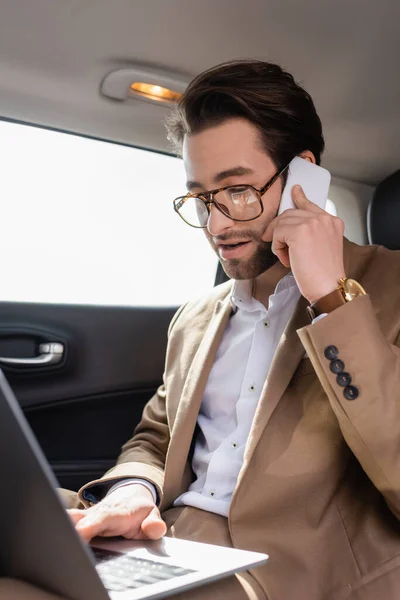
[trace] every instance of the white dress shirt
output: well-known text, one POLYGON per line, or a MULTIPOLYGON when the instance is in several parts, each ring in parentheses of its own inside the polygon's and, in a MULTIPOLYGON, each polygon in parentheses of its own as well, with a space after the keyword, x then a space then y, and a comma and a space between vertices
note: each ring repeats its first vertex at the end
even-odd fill
POLYGON ((235 281, 232 291, 231 302, 235 311, 226 328, 207 383, 198 418, 200 431, 196 441, 192 463, 196 479, 185 493, 178 497, 173 506, 188 505, 227 516, 232 496, 243 461, 244 452, 260 396, 279 340, 300 296, 293 274, 288 274, 277 284, 274 294, 270 296, 268 310, 263 304, 252 297, 252 281, 235 281))
MULTIPOLYGON (((192 461, 192 467, 196 478, 187 491, 176 499, 174 506, 189 505, 227 517, 232 496, 243 461, 245 449, 258 403, 279 341, 300 297, 300 292, 293 276, 290 272, 277 285, 269 300, 268 309, 252 296, 252 280, 235 281, 231 292, 231 301, 234 312, 230 319, 224 334, 208 379, 197 421, 199 428, 192 461)), ((155 499, 157 495, 153 485, 141 479, 126 479, 113 486, 108 493, 119 487, 135 483, 144 483, 152 492, 155 499)), ((325 314, 314 319, 313 323, 322 318, 325 314)))

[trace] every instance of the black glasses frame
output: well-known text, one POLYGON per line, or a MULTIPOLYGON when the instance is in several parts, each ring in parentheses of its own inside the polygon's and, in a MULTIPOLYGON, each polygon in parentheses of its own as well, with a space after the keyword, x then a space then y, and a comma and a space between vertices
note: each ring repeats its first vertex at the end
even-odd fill
POLYGON ((260 217, 264 210, 262 199, 263 196, 286 170, 290 166, 290 161, 283 169, 279 171, 262 187, 258 189, 249 184, 243 184, 231 185, 218 188, 199 194, 193 194, 189 193, 184 196, 180 196, 174 199, 173 204, 174 209, 186 224, 194 228, 206 228, 207 224, 203 226, 199 225, 194 225, 188 222, 183 216, 179 210, 188 199, 192 198, 196 198, 204 202, 209 216, 213 204, 223 214, 234 221, 241 222, 248 222, 256 219, 260 217), (217 193, 234 188, 242 188, 244 187, 250 188, 256 193, 260 206, 260 211, 258 215, 249 219, 236 219, 227 214, 222 207, 214 197, 217 193))

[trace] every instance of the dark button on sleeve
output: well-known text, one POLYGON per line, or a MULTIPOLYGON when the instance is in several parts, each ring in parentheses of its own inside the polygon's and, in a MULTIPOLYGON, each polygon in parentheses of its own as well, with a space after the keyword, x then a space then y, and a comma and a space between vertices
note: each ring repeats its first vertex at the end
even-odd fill
POLYGON ((337 348, 333 345, 329 345, 331 346, 326 347, 324 351, 324 356, 329 360, 335 360, 337 357, 339 352, 337 348))
POLYGON ((333 373, 338 375, 339 374, 343 373, 345 365, 344 362, 339 359, 335 359, 337 360, 332 360, 330 364, 330 369, 333 373))
POLYGON ((345 388, 343 392, 344 396, 347 400, 354 400, 358 397, 359 393, 359 391, 357 387, 353 386, 350 385, 345 388))
POLYGON ((352 378, 350 374, 346 372, 344 372, 339 374, 338 373, 336 380, 339 386, 344 387, 345 387, 349 386, 352 380, 352 378))

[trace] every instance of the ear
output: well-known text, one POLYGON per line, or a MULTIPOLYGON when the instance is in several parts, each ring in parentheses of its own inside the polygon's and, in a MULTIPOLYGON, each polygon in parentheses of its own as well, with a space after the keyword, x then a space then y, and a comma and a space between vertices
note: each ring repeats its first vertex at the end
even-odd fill
POLYGON ((313 163, 314 164, 316 164, 316 160, 314 154, 309 150, 304 150, 300 155, 300 157, 313 163))

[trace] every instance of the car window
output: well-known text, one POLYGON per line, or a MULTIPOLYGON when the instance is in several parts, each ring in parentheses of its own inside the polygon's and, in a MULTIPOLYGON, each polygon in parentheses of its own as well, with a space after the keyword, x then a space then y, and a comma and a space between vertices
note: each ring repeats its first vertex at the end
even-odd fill
POLYGON ((182 160, 168 155, 0 120, 1 194, 1 300, 12 301, 122 305, 178 305, 209 290, 213 285, 218 260, 201 231, 187 226, 173 210, 172 199, 185 192, 185 178, 182 160))

